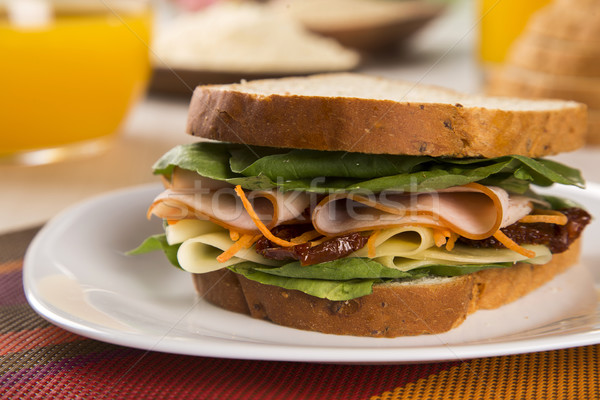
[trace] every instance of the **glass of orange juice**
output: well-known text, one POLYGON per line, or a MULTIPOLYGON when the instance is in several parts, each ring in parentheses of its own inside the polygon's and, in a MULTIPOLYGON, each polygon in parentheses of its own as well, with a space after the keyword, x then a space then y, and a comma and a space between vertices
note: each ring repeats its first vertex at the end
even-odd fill
POLYGON ((542 7, 549 3, 552 0, 478 0, 478 4, 480 20, 480 31, 479 52, 481 61, 488 63, 501 63, 504 59, 512 43, 522 32, 532 14, 542 7))
POLYGON ((37 164, 97 152, 106 147, 116 133, 132 105, 143 95, 150 73, 149 48, 152 20, 149 2, 141 0, 0 0, 0 162, 37 164))

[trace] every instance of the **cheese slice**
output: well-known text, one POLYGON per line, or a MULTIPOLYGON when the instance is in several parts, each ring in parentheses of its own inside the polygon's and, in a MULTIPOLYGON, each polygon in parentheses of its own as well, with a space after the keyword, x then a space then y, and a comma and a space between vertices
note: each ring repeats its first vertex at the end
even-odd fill
POLYGON ((167 242, 170 245, 178 244, 183 242, 188 239, 196 237, 208 233, 222 231, 223 228, 210 221, 193 219, 185 219, 166 226, 165 231, 167 242))
POLYGON ((535 252, 535 257, 528 258, 508 249, 476 248, 470 248, 466 246, 457 246, 452 251, 448 251, 443 248, 432 247, 420 253, 412 255, 408 257, 394 255, 392 252, 381 253, 382 255, 374 258, 374 260, 390 268, 395 268, 404 271, 432 265, 462 265, 466 266, 474 264, 490 264, 512 262, 512 263, 525 261, 532 264, 545 264, 551 260, 552 256, 550 251, 546 246, 538 245, 523 245, 524 248, 535 252))
MULTIPOLYGON (((433 246, 434 246, 433 231, 431 228, 416 226, 403 226, 403 227, 381 230, 375 240, 375 257, 379 257, 387 255, 393 255, 397 257, 407 257, 418 254, 433 246)), ((368 257, 368 250, 366 246, 351 254, 355 257, 368 257)))
POLYGON ((218 256, 234 244, 226 230, 204 234, 184 241, 179 248, 177 255, 178 262, 183 269, 192 273, 206 273, 220 269, 246 261, 252 261, 264 265, 275 266, 282 265, 282 261, 267 259, 255 252, 254 248, 243 249, 237 252, 235 256, 224 262, 217 261, 218 256))

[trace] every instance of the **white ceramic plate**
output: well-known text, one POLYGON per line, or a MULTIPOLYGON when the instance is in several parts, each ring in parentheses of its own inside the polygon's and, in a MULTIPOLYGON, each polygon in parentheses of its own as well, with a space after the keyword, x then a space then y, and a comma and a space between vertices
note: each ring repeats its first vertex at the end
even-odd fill
MULTIPOLYGON (((148 235, 161 232, 160 221, 149 222, 145 217, 146 209, 161 188, 153 185, 132 188, 95 198, 70 208, 47 224, 34 240, 27 253, 24 266, 24 284, 27 297, 32 307, 45 318, 70 331, 106 342, 148 350, 203 356, 250 359, 342 363, 416 363, 524 353, 600 343, 600 309, 598 295, 600 284, 600 246, 596 245, 600 232, 600 224, 596 219, 586 231, 581 262, 531 294, 497 310, 475 312, 459 327, 445 334, 387 339, 329 335, 286 328, 214 307, 196 296, 188 274, 170 266, 160 252, 137 256, 125 256, 124 252, 135 247, 148 235)), ((596 215, 600 215, 600 185, 590 185, 587 190, 559 187, 552 192, 576 199, 596 215)))

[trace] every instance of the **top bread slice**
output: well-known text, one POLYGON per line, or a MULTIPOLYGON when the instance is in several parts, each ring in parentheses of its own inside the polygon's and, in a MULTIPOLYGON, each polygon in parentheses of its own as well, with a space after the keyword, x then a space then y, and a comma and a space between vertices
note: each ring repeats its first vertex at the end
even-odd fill
POLYGON ((570 101, 548 100, 530 100, 470 95, 440 88, 352 73, 337 73, 244 82, 238 84, 198 86, 194 92, 189 109, 187 133, 207 139, 252 145, 292 148, 370 153, 465 157, 495 157, 512 154, 540 157, 577 149, 583 145, 587 124, 587 109, 585 105, 570 101))

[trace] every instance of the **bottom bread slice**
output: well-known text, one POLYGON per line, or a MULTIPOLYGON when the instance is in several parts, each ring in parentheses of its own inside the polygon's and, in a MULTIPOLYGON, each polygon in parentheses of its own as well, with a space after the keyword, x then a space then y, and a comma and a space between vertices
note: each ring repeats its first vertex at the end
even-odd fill
POLYGON ((458 277, 421 279, 416 281, 374 285, 372 294, 347 301, 332 301, 311 296, 302 292, 259 283, 225 269, 203 274, 192 274, 197 292, 207 301, 228 310, 249 315, 289 327, 332 334, 380 337, 392 337, 442 333, 458 326, 466 319, 467 315, 479 309, 493 309, 516 300, 545 283, 578 261, 580 249, 576 241, 567 252, 554 255, 552 260, 543 266, 520 263, 508 268, 489 269, 458 277))

